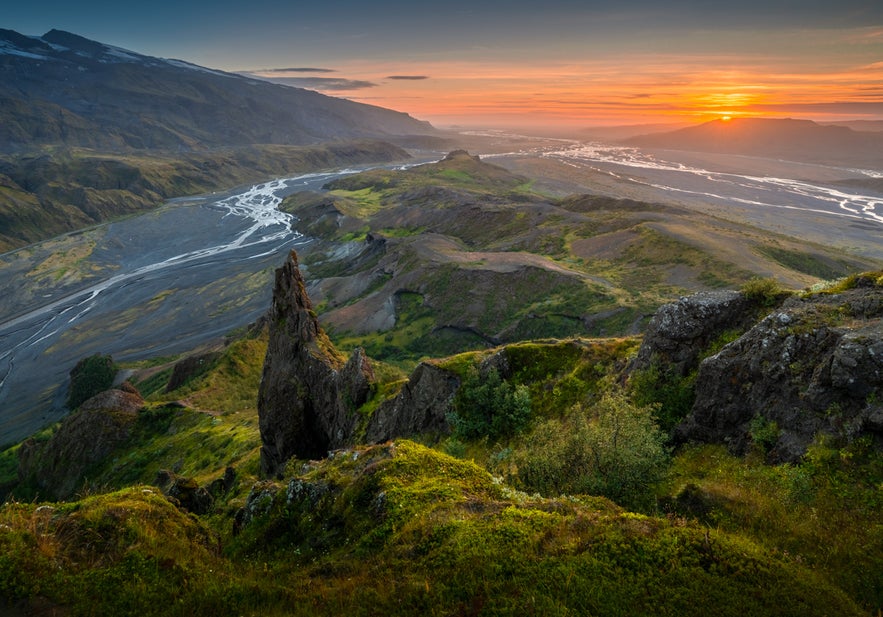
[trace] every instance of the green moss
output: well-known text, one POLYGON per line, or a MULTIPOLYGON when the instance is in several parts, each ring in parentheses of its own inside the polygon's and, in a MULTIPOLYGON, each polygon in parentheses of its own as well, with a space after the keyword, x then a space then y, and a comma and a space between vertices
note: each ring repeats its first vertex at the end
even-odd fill
POLYGON ((845 449, 836 449, 821 440, 808 451, 803 463, 772 466, 763 463, 763 457, 738 458, 728 454, 723 446, 704 446, 688 448, 675 457, 665 494, 671 497, 669 510, 693 517, 699 517, 714 528, 729 533, 739 534, 792 564, 800 564, 844 590, 868 612, 873 613, 883 605, 883 529, 879 524, 883 511, 880 487, 883 482, 883 459, 867 440, 859 440, 845 449))
POLYGON ((870 271, 852 275, 832 282, 826 282, 810 289, 808 293, 821 293, 831 295, 841 293, 861 286, 868 287, 883 287, 883 271, 870 271))

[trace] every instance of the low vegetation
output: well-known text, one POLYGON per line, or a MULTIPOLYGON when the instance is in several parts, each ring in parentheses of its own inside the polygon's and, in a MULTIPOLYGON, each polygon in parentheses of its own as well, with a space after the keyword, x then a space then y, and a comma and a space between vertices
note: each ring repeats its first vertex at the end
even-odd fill
MULTIPOLYGON (((359 411, 365 418, 403 387, 405 373, 421 357, 460 378, 447 432, 337 450, 321 461, 290 460, 280 478, 261 478, 256 400, 268 333, 251 329, 168 386, 178 357, 131 365, 133 383, 145 399, 128 441, 93 468, 70 501, 46 504, 36 487, 16 480, 20 445, 0 453, 0 488, 9 495, 0 512, 0 600, 8 606, 76 615, 526 615, 870 615, 883 610, 883 457, 871 439, 817 440, 802 461, 770 466, 764 459, 780 428, 762 418, 750 426, 751 448, 745 457, 732 456, 723 446, 673 446, 669 437, 694 404, 694 374, 674 375, 661 361, 629 374, 641 338, 626 335, 665 296, 693 288, 739 285, 765 311, 785 299, 781 284, 726 265, 656 223, 664 206, 612 203, 604 198, 569 199, 552 205, 529 193, 529 182, 462 156, 437 167, 356 175, 333 186, 334 216, 318 224, 334 247, 360 242, 371 249, 346 262, 316 255, 309 268, 328 275, 319 284, 361 281, 364 292, 343 301, 329 293, 316 301, 339 347, 366 346, 378 381, 368 402, 359 411), (469 231, 458 228, 450 209, 472 209, 482 191, 493 204, 493 234, 472 219, 469 231), (347 326, 388 301, 396 308, 394 326, 360 333, 347 326), (187 512, 185 495, 164 497, 159 487, 168 479, 209 496, 201 512, 187 512), (357 277, 380 269, 384 275, 364 281, 357 277), (369 302, 386 289, 380 305, 369 302)), ((848 288, 883 285, 878 273, 855 276, 805 293, 835 294, 848 288)), ((728 329, 709 342, 702 357, 715 354, 742 333, 728 329)), ((287 206, 327 209, 329 203, 301 196, 287 206)))
MULTIPOLYGON (((343 450, 320 462, 290 461, 282 483, 259 481, 257 411, 241 403, 255 398, 267 334, 253 332, 228 346, 210 367, 171 392, 153 386, 129 444, 116 452, 78 496, 65 503, 42 503, 18 486, 0 514, 0 595, 10 603, 38 601, 76 615, 161 614, 525 614, 664 614, 863 615, 883 608, 883 535, 881 531, 883 464, 869 439, 840 444, 820 439, 800 463, 773 466, 763 462, 770 425, 754 425, 755 449, 742 459, 718 446, 691 446, 672 451, 660 422, 663 401, 648 402, 654 378, 619 386, 637 346, 636 338, 523 342, 504 347, 507 378, 490 368, 496 351, 471 352, 436 361, 465 379, 456 412, 469 420, 451 418, 453 434, 420 444, 407 440, 343 450), (151 485, 163 468, 213 488, 229 466, 236 471, 228 490, 214 489, 211 508, 199 516, 184 513, 151 485)), ((162 363, 136 367, 135 383, 145 389, 164 373, 162 363)), ((14 484, 15 449, 0 454, 0 485, 14 484)), ((375 361, 375 371, 394 387, 402 373, 375 361)))
POLYGON ((112 384, 118 369, 110 356, 96 354, 79 361, 71 372, 71 380, 69 393, 66 403, 68 408, 72 410, 78 407, 89 398, 109 388, 112 384))

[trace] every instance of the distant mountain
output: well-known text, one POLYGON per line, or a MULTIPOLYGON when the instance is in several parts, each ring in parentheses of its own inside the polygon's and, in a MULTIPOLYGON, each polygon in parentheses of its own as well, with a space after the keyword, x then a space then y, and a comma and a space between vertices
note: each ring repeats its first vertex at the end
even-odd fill
POLYGON ((883 121, 879 120, 854 120, 850 121, 827 122, 823 124, 834 126, 845 126, 855 131, 864 132, 883 132, 883 121))
POLYGON ((579 132, 587 138, 603 140, 621 140, 633 137, 666 132, 670 132, 684 127, 684 124, 660 123, 655 124, 642 124, 587 127, 579 132))
POLYGON ((731 153, 823 163, 838 163, 883 166, 883 135, 866 132, 857 132, 847 127, 837 126, 824 126, 808 120, 743 118, 735 118, 731 120, 717 120, 670 132, 639 136, 624 140, 625 144, 646 147, 720 153, 731 153))
POLYGON ((13 31, 0 29, 0 152, 16 152, 42 145, 58 145, 110 149, 158 149, 187 150, 256 144, 304 145, 343 139, 385 137, 393 135, 433 133, 432 126, 406 114, 194 65, 183 61, 151 57, 97 42, 64 31, 52 30, 40 37, 25 36, 13 31))

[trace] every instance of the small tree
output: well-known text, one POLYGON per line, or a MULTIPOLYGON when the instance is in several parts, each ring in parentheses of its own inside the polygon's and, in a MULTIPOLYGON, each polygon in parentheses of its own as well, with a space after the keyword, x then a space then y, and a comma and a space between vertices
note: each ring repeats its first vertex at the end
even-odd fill
POLYGON ((517 433, 526 427, 531 417, 531 401, 528 389, 523 385, 514 386, 502 379, 496 369, 490 368, 483 377, 476 368, 472 367, 461 385, 454 403, 454 411, 447 417, 456 436, 465 439, 475 439, 485 436, 494 439, 517 433))
POLYGON ((652 406, 634 406, 621 391, 605 395, 593 408, 576 407, 565 421, 551 420, 538 431, 531 451, 518 462, 518 481, 523 488, 547 494, 574 493, 602 495, 624 506, 637 509, 650 509, 655 501, 653 489, 663 476, 667 467, 669 454, 664 445, 666 437, 654 422, 652 406))

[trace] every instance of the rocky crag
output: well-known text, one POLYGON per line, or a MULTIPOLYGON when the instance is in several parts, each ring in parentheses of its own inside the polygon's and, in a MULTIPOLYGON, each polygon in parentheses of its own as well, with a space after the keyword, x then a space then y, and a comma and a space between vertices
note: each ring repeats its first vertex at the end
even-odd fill
POLYGON ((734 453, 743 453, 759 442, 773 461, 797 461, 820 435, 846 442, 865 436, 883 446, 883 278, 877 274, 853 276, 835 292, 793 295, 714 354, 699 361, 713 340, 725 331, 742 330, 745 315, 752 315, 750 299, 739 293, 697 294, 661 308, 653 319, 638 356, 637 369, 647 368, 653 360, 670 363, 680 377, 695 370, 695 401, 689 414, 675 431, 676 440, 726 443, 734 453))
POLYGON ((376 391, 374 374, 363 349, 357 348, 347 361, 335 348, 320 325, 305 287, 296 252, 292 251, 284 266, 276 271, 273 301, 270 317, 269 343, 258 398, 259 422, 262 442, 261 465, 263 474, 271 476, 279 473, 289 458, 322 458, 331 450, 352 445, 359 436, 370 442, 385 441, 397 436, 446 430, 445 418, 459 383, 454 375, 428 364, 421 364, 397 396, 384 401, 368 419, 358 411, 376 391))
POLYGON ((111 389, 100 393, 88 399, 73 413, 65 418, 58 428, 46 442, 31 437, 23 442, 19 451, 19 479, 22 484, 30 484, 36 487, 42 496, 58 500, 70 498, 82 484, 92 466, 99 464, 117 448, 128 442, 144 402, 140 394, 125 382, 119 389, 111 389))

